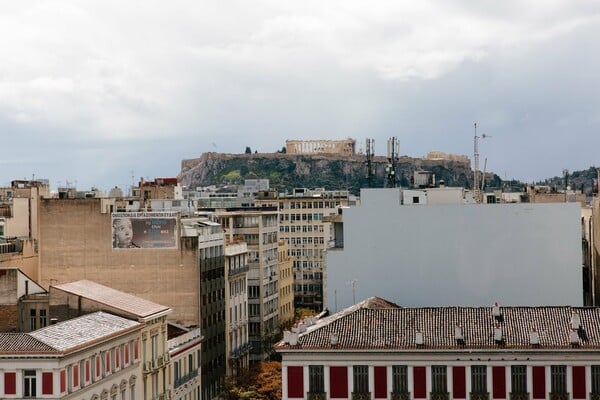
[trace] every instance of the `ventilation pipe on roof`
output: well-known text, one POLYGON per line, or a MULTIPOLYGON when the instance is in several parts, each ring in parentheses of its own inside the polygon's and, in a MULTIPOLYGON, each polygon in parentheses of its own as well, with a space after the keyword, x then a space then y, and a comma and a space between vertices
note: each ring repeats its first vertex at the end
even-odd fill
POLYGON ((418 345, 423 345, 424 343, 424 337, 423 332, 422 332, 419 330, 417 330, 415 334, 415 344, 418 345))
POLYGON ((576 312, 578 311, 573 310, 572 312, 571 321, 571 328, 575 330, 577 330, 580 328, 581 324, 581 320, 580 315, 576 312))
POLYGON ((539 334, 537 331, 535 325, 530 332, 529 337, 530 341, 529 339, 531 345, 539 345, 539 339, 540 341, 539 334))

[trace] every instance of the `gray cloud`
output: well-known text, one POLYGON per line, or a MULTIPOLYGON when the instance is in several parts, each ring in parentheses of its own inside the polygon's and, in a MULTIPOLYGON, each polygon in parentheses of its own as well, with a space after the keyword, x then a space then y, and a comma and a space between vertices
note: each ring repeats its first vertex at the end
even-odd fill
POLYGON ((477 120, 482 130, 494 137, 481 143, 482 157, 489 158, 488 168, 503 176, 531 180, 559 174, 562 168, 581 169, 595 163, 599 124, 598 29, 599 7, 596 2, 547 1, 461 2, 424 1, 408 4, 385 0, 368 6, 359 1, 297 2, 257 1, 250 6, 244 1, 215 2, 144 2, 123 4, 114 0, 85 5, 77 2, 29 1, 0 6, 0 46, 4 55, 0 70, 0 126, 5 147, 12 150, 3 160, 0 183, 34 173, 52 180, 77 180, 81 187, 96 185, 104 188, 130 181, 130 170, 141 176, 176 175, 181 159, 215 150, 225 152, 242 152, 246 146, 270 153, 282 147, 286 138, 356 138, 362 143, 366 137, 376 138, 376 152, 383 154, 385 140, 392 135, 400 137, 402 153, 418 157, 433 149, 471 154, 473 121, 477 120))

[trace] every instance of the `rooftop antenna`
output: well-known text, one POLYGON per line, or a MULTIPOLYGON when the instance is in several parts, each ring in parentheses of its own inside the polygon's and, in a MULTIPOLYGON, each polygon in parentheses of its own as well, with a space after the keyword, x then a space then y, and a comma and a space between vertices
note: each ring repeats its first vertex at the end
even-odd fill
POLYGON ((475 201, 479 203, 481 202, 480 191, 479 186, 480 188, 479 171, 479 139, 484 139, 491 136, 484 134, 481 135, 481 137, 477 135, 477 124, 475 121, 474 126, 474 168, 473 175, 474 173, 473 188, 475 201))
POLYGON ((386 187, 391 188, 395 188, 397 184, 397 166, 399 150, 399 140, 395 137, 393 137, 389 139, 388 138, 387 147, 388 164, 386 168, 387 177, 386 182, 386 187))
POLYGON ((366 160, 367 169, 367 173, 368 187, 371 188, 373 187, 373 176, 374 178, 373 163, 372 165, 374 154, 374 139, 370 138, 366 138, 366 154, 367 162, 366 160))

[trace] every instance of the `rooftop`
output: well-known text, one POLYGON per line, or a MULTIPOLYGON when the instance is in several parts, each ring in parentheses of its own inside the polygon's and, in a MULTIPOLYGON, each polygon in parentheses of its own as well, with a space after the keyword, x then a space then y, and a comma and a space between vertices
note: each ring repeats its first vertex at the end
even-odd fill
POLYGON ((80 348, 86 345, 90 345, 142 327, 140 323, 100 311, 52 325, 29 333, 0 333, 0 354, 63 354, 80 348))
POLYGON ((88 299, 138 317, 145 319, 157 314, 171 312, 170 308, 112 288, 87 280, 82 280, 54 286, 51 287, 61 291, 88 299))
POLYGON ((493 316, 493 307, 434 307, 412 308, 393 307, 393 303, 374 297, 317 322, 299 334, 297 345, 292 346, 284 342, 277 343, 277 350, 315 349, 324 350, 427 350, 554 349, 578 348, 600 350, 600 308, 592 307, 552 306, 524 307, 499 307, 500 317, 493 316), (530 344, 530 334, 534 329, 538 335, 540 344, 530 344), (571 323, 574 313, 579 317, 579 327, 573 331, 571 323), (423 333, 423 344, 416 344, 417 331, 423 333), (455 329, 459 325, 463 340, 457 340, 455 329), (495 338, 495 328, 499 328, 501 340, 495 338), (332 345, 332 335, 337 338, 337 344, 332 345), (571 342, 573 332, 577 343, 571 342))

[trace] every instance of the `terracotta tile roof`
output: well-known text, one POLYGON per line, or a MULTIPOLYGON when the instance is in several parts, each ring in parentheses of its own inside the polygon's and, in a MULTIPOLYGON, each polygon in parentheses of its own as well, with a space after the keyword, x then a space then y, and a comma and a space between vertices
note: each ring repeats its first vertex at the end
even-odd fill
POLYGON ((171 312, 170 308, 115 289, 110 288, 89 280, 81 280, 79 281, 53 286, 53 288, 91 300, 142 318, 152 317, 152 315, 164 312, 171 312))
POLYGON ((59 351, 64 352, 99 340, 106 339, 118 334, 143 326, 141 323, 107 313, 99 311, 52 325, 30 333, 30 336, 46 344, 59 351))
POLYGON ((30 354, 34 353, 37 354, 41 353, 45 354, 50 353, 56 353, 56 350, 47 344, 25 333, 0 333, 0 355, 5 354, 30 354))
POLYGON ((534 348, 547 349, 572 348, 570 341, 572 312, 577 311, 581 321, 581 326, 577 333, 578 341, 577 348, 600 349, 600 308, 590 307, 551 306, 531 307, 500 307, 502 318, 498 321, 492 316, 492 307, 367 308, 363 303, 326 318, 307 328, 306 332, 300 333, 297 347, 281 342, 277 345, 277 349, 381 349, 392 350, 435 349, 530 349, 534 348), (530 333, 534 326, 539 334, 539 345, 530 345, 530 333), (461 325, 464 338, 462 342, 455 339, 455 324, 461 325), (423 345, 417 346, 415 339, 417 329, 424 333, 423 345), (502 333, 502 341, 496 342, 494 338, 494 329, 497 323, 502 333), (338 335, 338 345, 331 345, 331 334, 338 335))

